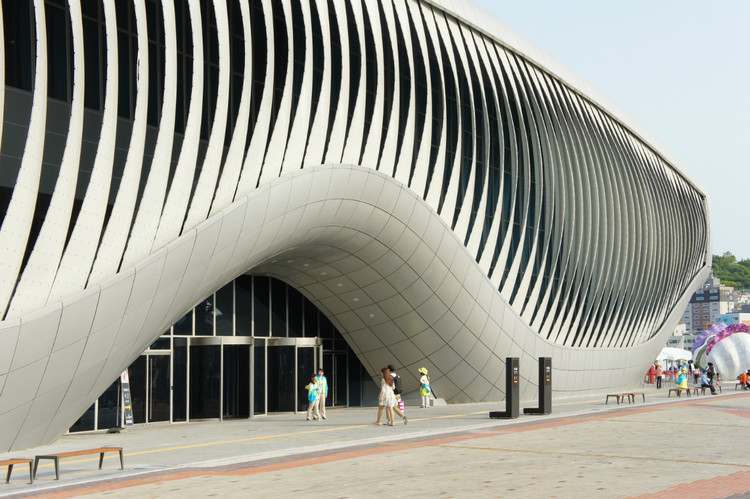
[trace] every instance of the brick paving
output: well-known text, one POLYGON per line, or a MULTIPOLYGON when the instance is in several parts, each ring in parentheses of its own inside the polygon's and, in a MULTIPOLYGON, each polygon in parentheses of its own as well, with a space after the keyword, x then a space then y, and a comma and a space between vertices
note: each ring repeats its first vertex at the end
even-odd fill
POLYGON ((93 460, 61 461, 61 482, 54 483, 54 470, 41 468, 35 485, 24 484, 24 469, 15 470, 11 482, 1 494, 19 497, 146 497, 274 497, 298 494, 315 497, 353 498, 392 495, 411 497, 571 497, 604 498, 627 497, 739 497, 750 492, 750 457, 746 444, 750 421, 750 394, 739 392, 715 396, 667 399, 666 394, 646 387, 648 402, 605 407, 604 396, 556 404, 550 416, 522 416, 515 420, 488 420, 486 411, 492 406, 475 404, 425 410, 409 408, 410 424, 391 427, 369 425, 375 409, 330 410, 328 422, 303 423, 303 414, 274 416, 253 421, 143 427, 128 430, 114 440, 111 435, 65 436, 56 444, 59 451, 97 441, 101 445, 121 445, 126 449, 125 472, 112 459, 100 472, 93 460))

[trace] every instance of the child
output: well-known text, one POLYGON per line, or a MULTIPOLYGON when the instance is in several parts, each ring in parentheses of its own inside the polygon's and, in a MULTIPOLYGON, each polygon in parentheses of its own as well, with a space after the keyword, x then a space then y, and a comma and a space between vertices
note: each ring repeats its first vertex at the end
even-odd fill
POLYGON ((430 379, 428 375, 428 370, 423 367, 418 370, 418 373, 422 375, 420 379, 420 394, 422 399, 422 403, 421 408, 430 408, 429 395, 431 391, 429 384, 430 379))
POLYGON ((319 402, 318 385, 316 376, 312 374, 309 384, 305 386, 308 392, 308 398, 309 404, 307 412, 307 422, 314 418, 316 420, 320 420, 319 406, 319 402))

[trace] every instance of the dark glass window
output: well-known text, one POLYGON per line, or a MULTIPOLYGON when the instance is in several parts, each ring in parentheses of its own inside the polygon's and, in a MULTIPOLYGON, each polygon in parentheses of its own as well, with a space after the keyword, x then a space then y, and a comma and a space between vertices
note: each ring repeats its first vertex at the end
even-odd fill
POLYGON ((254 284, 253 294, 254 298, 253 302, 254 336, 270 336, 270 321, 269 317, 270 299, 270 285, 269 278, 257 276, 253 278, 254 284))
POLYGON ((214 327, 214 297, 213 294, 195 307, 195 335, 205 335, 209 336, 213 335, 214 327))
POLYGON ((216 334, 218 335, 229 336, 233 335, 233 322, 234 298, 233 283, 231 282, 216 292, 216 303, 215 312, 216 334))
POLYGON ((235 327, 237 336, 252 336, 252 277, 248 275, 243 275, 235 278, 235 327))
POLYGON ((304 309, 304 337, 316 337, 318 334, 318 310, 309 300, 305 300, 304 309))
MULTIPOLYGON (((100 40, 99 32, 101 28, 98 22, 94 20, 84 18, 83 22, 84 30, 84 38, 85 48, 84 52, 85 66, 85 90, 84 105, 89 108, 97 110, 102 110, 102 83, 105 81, 102 70, 103 65, 101 60, 100 43, 103 45, 106 43, 103 36, 100 40)), ((102 52, 106 53, 106 48, 102 52)))
POLYGON ((70 101, 69 86, 69 63, 68 58, 72 53, 72 41, 69 42, 69 19, 65 9, 56 7, 48 2, 45 7, 47 33, 48 83, 47 93, 49 97, 66 101, 70 101))
POLYGON ((34 62, 33 37, 34 30, 33 25, 32 2, 10 0, 3 0, 2 5, 4 30, 5 58, 5 70, 6 84, 10 86, 28 91, 32 91, 33 66, 34 62))
POLYGON ((288 337, 300 337, 304 336, 303 331, 303 315, 305 298, 299 291, 289 285, 287 288, 288 294, 288 337))
POLYGON ((193 312, 191 309, 187 314, 177 321, 173 326, 173 335, 193 335, 193 312))
POLYGON ((286 323, 286 284, 281 281, 275 279, 271 281, 272 297, 272 336, 284 337, 287 336, 286 323))

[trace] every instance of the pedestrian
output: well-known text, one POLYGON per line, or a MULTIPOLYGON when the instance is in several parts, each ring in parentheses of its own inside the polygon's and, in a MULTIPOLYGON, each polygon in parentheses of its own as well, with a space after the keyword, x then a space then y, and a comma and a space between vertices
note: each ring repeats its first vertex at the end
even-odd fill
POLYGON ((657 389, 661 389, 662 385, 663 371, 661 366, 662 365, 657 363, 656 366, 655 372, 657 389))
POLYGON ((405 414, 405 406, 401 396, 403 392, 402 380, 400 376, 395 372, 395 367, 390 364, 386 367, 391 373, 391 375, 394 381, 394 393, 396 397, 397 405, 393 410, 404 420, 404 424, 408 424, 408 420, 405 414))
POLYGON ((393 414, 393 410, 397 403, 397 402, 394 392, 395 383, 390 371, 387 367, 381 369, 382 378, 381 383, 381 390, 379 398, 379 404, 377 420, 374 424, 379 424, 384 407, 386 414, 386 424, 394 427, 393 414))
POLYGON ((307 421, 314 419, 319 421, 320 415, 319 408, 318 387, 316 377, 313 373, 310 378, 309 384, 305 386, 308 392, 308 401, 309 403, 307 413, 307 421))
POLYGON ((677 380, 677 388, 687 389, 688 388, 687 373, 687 368, 683 366, 679 372, 679 374, 677 380))
POLYGON ((713 385, 713 382, 716 375, 716 372, 714 366, 712 362, 708 362, 707 372, 707 376, 710 383, 713 385))
POLYGON ((396 369, 391 363, 386 366, 390 372, 391 370, 391 375, 393 378, 393 392, 396 396, 397 407, 396 412, 403 418, 405 418, 404 413, 404 402, 401 398, 401 395, 404 391, 404 386, 401 381, 401 377, 396 373, 396 369))
POLYGON ((653 385, 654 381, 655 373, 655 368, 654 364, 652 364, 649 369, 647 373, 648 383, 653 385))
POLYGON ((711 392, 712 395, 716 395, 716 392, 714 386, 712 385, 710 380, 708 376, 708 372, 704 371, 701 376, 700 380, 702 389, 703 388, 709 388, 711 392))
POLYGON ((692 363, 692 371, 694 378, 694 383, 696 386, 699 382, 700 374, 701 374, 701 370, 700 366, 696 363, 692 363))
POLYGON ((326 401, 328 393, 328 386, 327 379, 324 375, 324 371, 322 368, 318 368, 318 374, 316 379, 318 386, 318 399, 319 409, 322 419, 326 421, 326 401))
POLYGON ((418 369, 418 373, 421 375, 420 380, 420 392, 422 403, 421 408, 429 408, 430 406, 429 395, 431 391, 430 388, 430 379, 426 368, 423 367, 418 369))
POLYGON ((742 372, 738 378, 743 390, 747 389, 748 383, 748 372, 742 372))

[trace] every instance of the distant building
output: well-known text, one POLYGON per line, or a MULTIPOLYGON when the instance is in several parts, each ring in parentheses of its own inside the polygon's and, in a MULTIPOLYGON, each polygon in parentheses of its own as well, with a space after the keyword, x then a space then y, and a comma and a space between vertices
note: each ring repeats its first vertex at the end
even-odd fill
POLYGON ((688 332, 686 328, 685 324, 678 324, 675 328, 673 335, 668 340, 664 346, 675 348, 679 348, 690 351, 697 337, 701 333, 697 332, 688 332))
POLYGON ((750 310, 747 311, 735 312, 724 314, 719 317, 719 321, 728 324, 726 325, 739 324, 744 324, 750 326, 750 310))
POLYGON ((740 293, 732 287, 722 286, 719 279, 712 276, 706 282, 691 298, 690 302, 683 315, 682 320, 688 332, 699 332, 703 331, 719 320, 721 316, 733 312, 740 299, 740 293))

